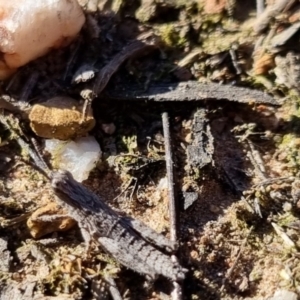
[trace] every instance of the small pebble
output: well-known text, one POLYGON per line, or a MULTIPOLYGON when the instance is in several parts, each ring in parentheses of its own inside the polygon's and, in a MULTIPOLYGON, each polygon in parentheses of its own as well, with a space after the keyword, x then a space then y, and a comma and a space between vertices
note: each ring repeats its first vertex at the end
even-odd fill
POLYGON ((287 212, 292 210, 292 204, 288 202, 285 202, 283 205, 283 209, 286 213, 287 212))
POLYGON ((268 300, 297 300, 298 298, 297 294, 293 292, 285 290, 277 290, 272 297, 267 299, 268 300))

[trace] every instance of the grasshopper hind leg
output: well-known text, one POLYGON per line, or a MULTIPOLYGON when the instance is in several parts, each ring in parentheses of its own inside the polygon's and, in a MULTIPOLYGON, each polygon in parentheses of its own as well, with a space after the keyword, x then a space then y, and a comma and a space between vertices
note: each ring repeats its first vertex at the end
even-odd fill
POLYGON ((99 242, 104 249, 110 254, 119 262, 123 265, 141 274, 143 274, 147 276, 150 280, 151 281, 156 279, 157 275, 155 271, 152 267, 148 265, 138 257, 133 255, 129 253, 128 249, 124 249, 123 247, 120 247, 120 244, 112 239, 105 237, 101 237, 97 239, 99 240, 99 242))

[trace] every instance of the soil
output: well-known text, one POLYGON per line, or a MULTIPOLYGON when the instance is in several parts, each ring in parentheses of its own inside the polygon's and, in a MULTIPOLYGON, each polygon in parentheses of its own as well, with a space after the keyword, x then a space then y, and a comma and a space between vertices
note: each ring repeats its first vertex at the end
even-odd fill
MULTIPOLYGON (((13 80, 2 82, 2 94, 8 94, 22 113, 14 113, 26 138, 35 137, 43 149, 43 140, 31 130, 26 113, 17 102, 25 102, 29 105, 43 102, 55 96, 66 95, 82 102, 81 92, 93 84, 93 77, 86 82, 74 83, 73 76, 80 67, 90 64, 98 72, 126 45, 140 34, 150 31, 161 38, 158 48, 126 60, 109 80, 107 91, 117 86, 135 84, 147 90, 147 86, 192 80, 207 84, 213 82, 263 91, 273 97, 280 105, 264 104, 249 98, 249 103, 226 100, 180 101, 148 101, 136 99, 112 100, 104 92, 91 103, 96 124, 90 133, 97 139, 103 152, 101 160, 84 184, 113 208, 140 220, 162 234, 169 236, 170 226, 168 203, 168 188, 164 160, 165 150, 161 114, 168 111, 171 127, 171 137, 178 211, 179 261, 188 271, 182 285, 184 299, 270 299, 278 289, 300 293, 299 247, 300 213, 299 148, 299 119, 298 62, 299 35, 297 31, 292 37, 274 45, 270 41, 295 23, 299 7, 295 4, 271 18, 263 30, 256 32, 257 19, 254 1, 130 1, 80 1, 88 19, 79 39, 67 48, 54 51, 20 69, 13 80), (34 71, 41 75, 29 91, 24 89, 34 71), (199 112, 204 115, 202 132, 197 132, 196 117, 199 112), (191 144, 197 151, 189 152, 191 144)), ((108 279, 113 278, 123 299, 171 299, 172 283, 161 277, 151 284, 142 276, 124 268, 95 244, 87 256, 79 228, 75 225, 70 229, 54 225, 52 230, 43 224, 37 238, 33 238, 28 220, 39 209, 56 201, 48 181, 30 160, 27 152, 21 149, 9 131, 3 125, 0 129, 1 144, 0 151, 0 299, 110 299, 108 279)), ((9 106, 3 113, 7 116, 12 113, 9 106)))

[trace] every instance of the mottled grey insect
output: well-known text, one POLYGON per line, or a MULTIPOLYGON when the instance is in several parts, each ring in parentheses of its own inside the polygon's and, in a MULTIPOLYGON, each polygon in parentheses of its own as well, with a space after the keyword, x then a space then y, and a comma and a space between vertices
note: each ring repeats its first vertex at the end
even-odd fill
POLYGON ((66 171, 59 170, 50 174, 51 186, 61 205, 67 210, 69 215, 77 221, 87 246, 93 241, 98 243, 119 262, 123 265, 137 272, 145 275, 151 279, 155 279, 158 275, 162 275, 172 280, 178 281, 184 279, 186 270, 181 267, 178 263, 171 260, 171 255, 164 254, 175 250, 176 245, 162 235, 156 232, 143 223, 135 219, 120 216, 113 210, 101 199, 81 184, 73 179, 72 175, 66 171))

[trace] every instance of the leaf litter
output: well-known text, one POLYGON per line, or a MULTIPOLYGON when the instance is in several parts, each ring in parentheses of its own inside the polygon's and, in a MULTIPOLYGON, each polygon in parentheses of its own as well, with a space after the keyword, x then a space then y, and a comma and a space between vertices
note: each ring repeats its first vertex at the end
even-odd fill
MULTIPOLYGON (((237 1, 229 7, 225 5, 212 14, 205 2, 183 2, 130 1, 99 11, 89 11, 93 6, 89 0, 84 7, 92 21, 87 22, 81 36, 83 44, 74 43, 69 48, 55 51, 20 69, 13 79, 2 83, 1 107, 8 111, 19 113, 20 122, 26 135, 33 136, 26 119, 26 111, 17 105, 24 95, 23 87, 31 73, 39 72, 39 77, 25 93, 28 104, 38 103, 63 93, 79 98, 85 90, 93 91, 97 78, 110 71, 107 88, 90 100, 97 123, 92 132, 99 142, 105 155, 84 184, 118 210, 144 222, 152 228, 169 236, 168 201, 165 166, 154 162, 163 159, 165 153, 161 114, 167 111, 170 117, 175 177, 178 199, 179 229, 178 233, 180 244, 178 258, 183 266, 189 270, 186 280, 182 283, 183 299, 269 299, 278 289, 299 293, 299 177, 299 121, 297 79, 297 56, 298 31, 294 32, 282 40, 284 30, 296 24, 297 3, 284 5, 271 16, 266 8, 267 17, 256 19, 254 3, 237 1), (148 29, 162 40, 158 46, 143 53, 143 57, 126 55, 120 60, 120 55, 129 41, 148 29), (190 95, 185 83, 176 84, 188 80, 199 81, 199 86, 215 87, 210 82, 222 84, 227 93, 214 102, 215 94, 200 95, 201 101, 181 99, 184 92, 190 95), (175 96, 172 101, 152 102, 146 100, 157 95, 160 86, 169 87, 175 96), (87 80, 73 81, 74 73, 86 64, 97 71, 87 80), (247 89, 249 99, 240 103, 235 91, 238 86, 247 89), (101 125, 115 123, 116 130, 111 135, 101 131, 101 125), (200 110, 204 114, 203 123, 197 133, 195 122, 200 110), (185 205, 185 196, 188 192, 196 196, 190 205, 185 205), (255 35, 250 26, 254 21, 262 36, 255 35), (115 56, 120 62, 111 69, 104 66, 110 66, 115 56), (270 97, 275 105, 262 101, 265 97, 270 97), (255 63, 261 57, 268 57, 260 61, 259 72, 255 63), (117 96, 109 98, 110 93, 120 90, 117 96), (74 57, 66 66, 66 57, 74 57), (169 18, 167 22, 162 18, 167 13, 169 18), (193 54, 195 48, 202 51, 193 54), (118 166, 110 162, 118 160, 118 166), (277 35, 276 45, 272 38, 277 35)), ((161 279, 147 289, 143 285, 145 278, 125 269, 102 250, 94 248, 91 257, 84 257, 84 248, 77 226, 63 233, 56 229, 38 239, 32 239, 26 220, 39 208, 55 201, 47 180, 28 162, 28 155, 11 139, 7 130, 1 127, 0 161, 6 167, 1 169, 0 201, 2 266, 0 275, 2 290, 0 299, 109 299, 108 289, 115 284, 123 299, 169 299, 171 284, 161 279)))

